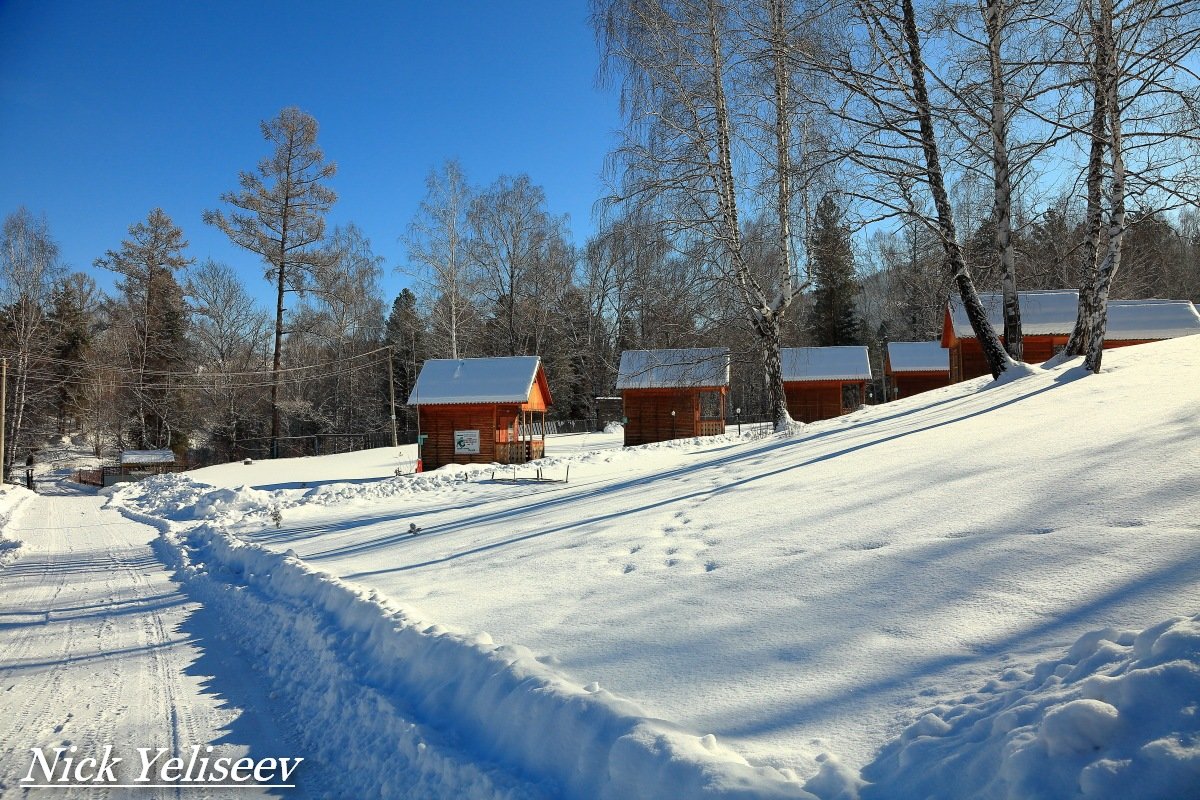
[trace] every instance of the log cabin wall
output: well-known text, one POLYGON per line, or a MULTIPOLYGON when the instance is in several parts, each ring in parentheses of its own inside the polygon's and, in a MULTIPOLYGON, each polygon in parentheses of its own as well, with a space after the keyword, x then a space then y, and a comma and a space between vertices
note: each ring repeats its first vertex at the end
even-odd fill
POLYGON ((888 373, 889 393, 889 399, 903 399, 920 393, 947 386, 950 382, 949 372, 943 371, 910 371, 897 373, 888 373))
POLYGON ((439 405, 419 407, 421 432, 428 437, 422 447, 423 469, 431 470, 450 463, 491 463, 496 460, 496 430, 511 424, 516 415, 516 406, 506 409, 502 416, 498 405, 439 405), (454 432, 458 430, 478 430, 480 434, 480 454, 455 454, 454 432))
MULTIPOLYGON (((973 378, 992 374, 991 373, 978 340, 974 338, 957 339, 950 348, 951 370, 951 382, 959 382, 973 378)), ((1069 335, 1026 335, 1023 339, 1023 359, 1026 363, 1039 364, 1048 360, 1060 351, 1067 343, 1069 335)), ((1133 340, 1106 340, 1104 344, 1104 349, 1113 349, 1156 341, 1147 339, 1133 340)))
POLYGON ((857 386, 858 404, 862 404, 865 391, 865 381, 833 380, 831 381, 785 381, 784 386, 789 414, 796 421, 807 423, 836 417, 854 410, 843 405, 843 385, 857 386))
POLYGON ((627 419, 624 430, 624 445, 629 446, 704 435, 717 435, 724 432, 724 403, 727 387, 704 387, 699 388, 649 389, 627 389, 622 394, 624 415, 627 419), (701 393, 718 393, 720 398, 718 416, 701 419, 701 393), (671 415, 672 410, 676 411, 674 419, 671 415))

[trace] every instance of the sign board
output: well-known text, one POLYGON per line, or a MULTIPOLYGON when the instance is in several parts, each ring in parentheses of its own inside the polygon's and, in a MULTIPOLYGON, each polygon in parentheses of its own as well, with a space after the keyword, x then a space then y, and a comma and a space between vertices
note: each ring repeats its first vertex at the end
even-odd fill
POLYGON ((479 430, 456 430, 454 433, 454 451, 455 455, 475 455, 480 453, 480 434, 479 430))

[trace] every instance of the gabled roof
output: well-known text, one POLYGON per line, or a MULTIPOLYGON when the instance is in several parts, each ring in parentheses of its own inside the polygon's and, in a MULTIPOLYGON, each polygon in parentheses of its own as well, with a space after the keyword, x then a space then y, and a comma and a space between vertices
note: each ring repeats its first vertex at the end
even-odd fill
POLYGON ((119 464, 124 465, 174 464, 176 460, 175 453, 168 449, 159 449, 155 450, 126 450, 121 452, 119 456, 119 464))
POLYGON ((949 372, 949 351, 941 346, 940 342, 931 341, 927 342, 889 342, 887 346, 889 370, 894 373, 901 372, 949 372))
POLYGON ((729 382, 730 359, 728 348, 687 348, 685 349, 635 350, 622 352, 616 386, 617 390, 672 388, 701 388, 727 386, 729 382))
MULTIPOLYGON (((1191 302, 1177 300, 1148 299, 1144 300, 1109 300, 1106 340, 1149 340, 1166 339, 1200 333, 1200 316, 1191 302)), ((1070 290, 1019 292, 1023 335, 1071 335, 1076 318, 1078 306, 1078 292, 1070 290)), ((947 319, 951 326, 943 331, 942 344, 949 345, 951 332, 956 338, 976 338, 959 296, 950 297, 947 319)), ((1000 292, 980 292, 980 299, 988 313, 989 321, 998 334, 1003 332, 1003 300, 1000 292)))
POLYGON ((517 356, 510 357, 451 359, 430 359, 425 361, 408 400, 409 405, 433 405, 489 403, 525 403, 529 401, 535 380, 541 380, 547 406, 552 403, 538 356, 517 356))
POLYGON ((782 348, 781 355, 784 381, 857 380, 871 380, 871 372, 867 346, 834 346, 832 347, 814 347, 782 348))

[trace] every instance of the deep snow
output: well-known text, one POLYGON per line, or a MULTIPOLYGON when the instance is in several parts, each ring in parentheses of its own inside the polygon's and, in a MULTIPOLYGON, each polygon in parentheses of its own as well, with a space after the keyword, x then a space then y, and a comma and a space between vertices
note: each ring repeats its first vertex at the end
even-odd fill
MULTIPOLYGON (((1035 674, 1039 662, 1060 662, 1078 638, 1095 629, 1138 630, 1196 612, 1200 598, 1196 387, 1200 385, 1200 337, 1111 351, 1103 374, 1087 378, 1071 365, 988 386, 984 378, 807 427, 790 436, 737 435, 546 458, 544 474, 561 478, 570 463, 570 483, 498 480, 485 468, 450 468, 422 476, 394 478, 395 467, 409 456, 390 449, 286 464, 229 465, 120 489, 113 500, 134 511, 169 517, 177 534, 200 523, 212 535, 297 553, 309 566, 338 576, 390 608, 463 639, 523 646, 562 686, 609 692, 641 713, 668 721, 726 758, 775 769, 794 786, 821 770, 808 788, 828 797, 853 794, 857 770, 886 787, 890 743, 913 723, 936 727, 937 708, 970 705, 963 692, 1035 674)), ((1050 712, 1029 722, 1040 742, 1061 741, 1060 731, 1109 724, 1087 711, 1050 712)), ((937 768, 937 748, 925 748, 932 762, 908 769, 939 776, 921 792, 956 797, 963 771, 937 768)), ((586 735, 539 725, 520 730, 534 743, 586 735)), ((470 693, 473 679, 464 662, 442 678, 470 693)), ((1152 733, 1133 716, 1122 735, 1123 747, 1152 733)), ((707 767, 704 747, 679 758, 707 767)), ((1005 689, 1033 694, 1045 680, 1005 689)), ((995 797, 1021 783, 992 784, 995 797)), ((974 733, 980 752, 996 744, 974 733)))

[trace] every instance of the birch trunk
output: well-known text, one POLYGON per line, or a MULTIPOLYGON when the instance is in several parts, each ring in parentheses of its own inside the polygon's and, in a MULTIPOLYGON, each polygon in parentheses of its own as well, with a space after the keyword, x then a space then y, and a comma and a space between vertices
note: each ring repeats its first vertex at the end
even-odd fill
POLYGON ((1016 288, 1014 247, 1012 239, 1012 218, 1011 211, 1012 185, 1008 146, 1008 111, 1005 94, 1001 45, 1005 22, 1006 0, 987 0, 984 17, 987 31, 991 97, 991 124, 994 195, 993 217, 996 228, 995 243, 1000 265, 1004 312, 1004 344, 1010 356, 1017 361, 1023 360, 1023 343, 1019 299, 1016 288))
POLYGON ((912 0, 902 0, 904 36, 907 46, 915 103, 926 167, 926 176, 937 212, 937 223, 944 250, 951 265, 951 272, 970 322, 980 344, 993 378, 997 378, 1013 363, 990 324, 966 266, 964 255, 958 240, 950 204, 944 182, 932 119, 929 97, 924 74, 925 70, 912 0))
POLYGON ((1100 251, 1099 245, 1102 228, 1102 203, 1104 155, 1108 143, 1109 59, 1108 51, 1110 43, 1106 38, 1101 14, 1094 18, 1092 28, 1093 54, 1093 105, 1089 154, 1086 182, 1087 190, 1086 235, 1084 242, 1084 270, 1079 292, 1077 321, 1063 353, 1068 356, 1084 355, 1092 336, 1094 326, 1100 312, 1096 290, 1098 282, 1100 251))
POLYGON ((776 431, 788 429, 792 423, 787 407, 780 363, 778 314, 766 301, 745 260, 742 246, 732 165, 731 122, 724 87, 724 60, 717 23, 718 14, 715 0, 708 0, 708 39, 717 141, 717 160, 714 177, 727 252, 752 325, 757 335, 762 361, 767 370, 766 379, 772 417, 776 431))
POLYGON ((1084 366, 1087 371, 1097 374, 1101 367, 1107 320, 1107 305, 1110 288, 1121 263, 1123 237, 1125 232, 1125 183, 1126 173, 1123 154, 1121 109, 1117 96, 1117 59, 1113 29, 1113 15, 1112 0, 1100 0, 1100 21, 1107 60, 1106 79, 1106 105, 1109 124, 1109 144, 1112 172, 1107 248, 1103 262, 1098 265, 1092 300, 1091 317, 1088 321, 1088 333, 1084 366))

